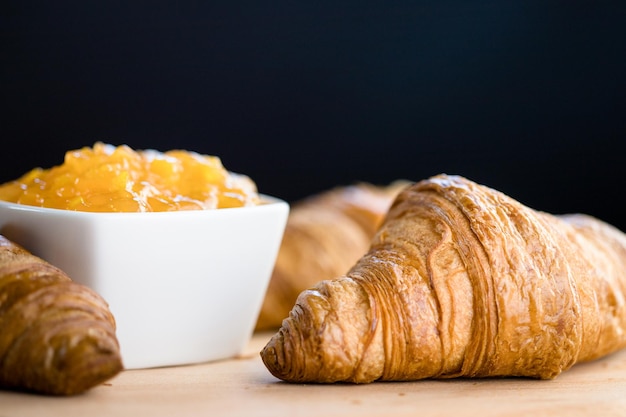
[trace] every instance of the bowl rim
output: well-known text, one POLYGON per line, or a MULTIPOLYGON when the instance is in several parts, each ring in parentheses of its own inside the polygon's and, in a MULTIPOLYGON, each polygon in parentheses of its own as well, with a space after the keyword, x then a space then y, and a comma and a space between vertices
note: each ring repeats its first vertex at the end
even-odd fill
POLYGON ((29 205, 0 200, 0 208, 5 208, 13 211, 28 212, 42 214, 71 216, 72 217, 96 217, 100 218, 107 217, 131 217, 139 216, 143 217, 180 216, 181 212, 187 215, 206 215, 206 213, 228 213, 255 210, 265 207, 269 207, 279 205, 288 205, 287 201, 276 197, 264 194, 259 194, 260 202, 254 205, 200 210, 183 210, 165 211, 143 212, 93 212, 63 209, 29 205))

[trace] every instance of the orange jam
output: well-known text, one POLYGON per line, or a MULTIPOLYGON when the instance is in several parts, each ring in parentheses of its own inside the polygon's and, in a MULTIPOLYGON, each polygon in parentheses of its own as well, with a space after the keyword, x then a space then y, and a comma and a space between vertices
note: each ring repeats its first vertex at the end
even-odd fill
POLYGON ((67 152, 63 164, 47 169, 35 168, 17 180, 0 185, 0 200, 27 205, 88 212, 146 212, 213 209, 257 205, 259 201, 256 184, 247 176, 226 171, 219 157, 204 155, 182 150, 173 150, 162 153, 155 150, 134 151, 128 146, 114 146, 98 142, 93 146, 67 152))

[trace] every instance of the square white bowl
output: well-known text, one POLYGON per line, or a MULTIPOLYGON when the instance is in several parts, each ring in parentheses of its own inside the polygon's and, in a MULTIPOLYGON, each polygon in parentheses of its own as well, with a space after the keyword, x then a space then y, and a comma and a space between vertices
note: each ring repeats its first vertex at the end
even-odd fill
POLYGON ((258 206, 195 211, 136 213, 92 213, 34 207, 0 201, 0 233, 64 271, 75 281, 91 287, 108 302, 117 324, 117 333, 125 369, 133 369, 190 364, 234 357, 245 348, 253 332, 282 238, 289 210, 288 203, 262 194, 262 203, 258 206))

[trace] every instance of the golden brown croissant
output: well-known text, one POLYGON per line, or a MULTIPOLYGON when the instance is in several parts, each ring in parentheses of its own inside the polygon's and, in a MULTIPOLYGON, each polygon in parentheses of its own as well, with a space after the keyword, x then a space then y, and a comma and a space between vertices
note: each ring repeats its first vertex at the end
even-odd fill
POLYGON ((457 176, 440 175, 406 188, 394 202, 370 249, 345 276, 325 281, 301 293, 288 318, 260 353, 270 373, 281 379, 294 382, 326 382, 344 381, 363 383, 379 380, 396 381, 430 378, 514 376, 551 379, 578 362, 594 359, 626 347, 626 235, 609 225, 586 215, 556 216, 532 210, 499 192, 457 176))
POLYGON ((299 293, 321 280, 334 278, 345 273, 368 249, 372 238, 380 225, 391 203, 400 190, 409 184, 409 181, 399 180, 384 186, 380 186, 363 182, 348 186, 337 187, 307 198, 293 205, 287 223, 273 272, 256 325, 256 330, 277 329, 288 315, 299 293))
POLYGON ((71 395, 83 392, 107 380, 121 371, 122 365, 113 316, 104 300, 93 291, 73 281, 59 269, 30 253, 4 237, 0 235, 0 388, 58 395, 71 395))

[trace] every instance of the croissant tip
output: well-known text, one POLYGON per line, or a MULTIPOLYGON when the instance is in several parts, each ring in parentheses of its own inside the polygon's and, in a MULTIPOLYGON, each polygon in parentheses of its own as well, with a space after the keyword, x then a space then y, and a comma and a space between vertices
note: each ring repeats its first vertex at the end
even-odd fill
POLYGON ((291 361, 294 359, 293 356, 289 355, 290 349, 286 349, 284 345, 286 340, 282 330, 285 330, 281 328, 278 333, 275 334, 261 351, 261 358, 268 371, 275 377, 284 381, 289 381, 293 379, 291 361))
POLYGON ((260 355, 265 366, 274 376, 279 377, 277 374, 277 371, 279 367, 278 362, 277 352, 275 347, 272 343, 273 339, 261 350, 260 355))
POLYGON ((100 350, 91 352, 91 354, 84 354, 80 360, 73 361, 71 367, 58 370, 59 374, 44 391, 48 393, 65 396, 72 396, 81 394, 111 379, 121 372, 124 368, 122 360, 118 351, 106 351, 100 350))

